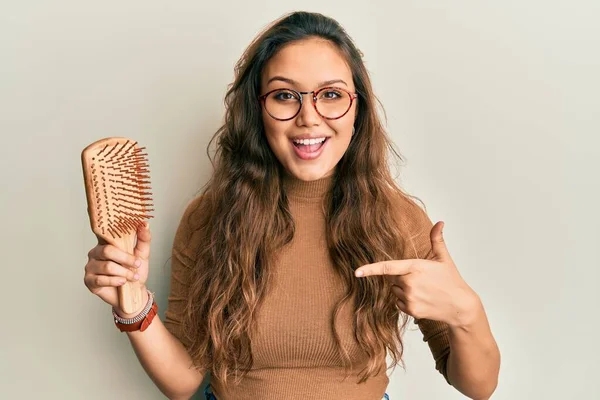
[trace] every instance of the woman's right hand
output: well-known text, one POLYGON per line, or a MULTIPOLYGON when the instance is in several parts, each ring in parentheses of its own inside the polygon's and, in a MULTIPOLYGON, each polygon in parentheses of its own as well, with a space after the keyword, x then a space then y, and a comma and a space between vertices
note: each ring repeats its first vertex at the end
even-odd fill
POLYGON ((137 231, 137 241, 133 256, 115 246, 111 245, 100 238, 97 245, 88 252, 88 262, 85 267, 84 283, 91 292, 113 307, 120 315, 124 314, 120 309, 117 288, 128 280, 132 282, 138 281, 144 289, 148 277, 151 236, 150 227, 146 225, 137 231))

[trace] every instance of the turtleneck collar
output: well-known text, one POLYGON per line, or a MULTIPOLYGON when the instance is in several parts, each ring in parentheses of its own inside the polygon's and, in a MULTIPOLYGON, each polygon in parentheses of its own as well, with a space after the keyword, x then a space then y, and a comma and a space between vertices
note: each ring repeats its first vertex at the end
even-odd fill
POLYGON ((334 174, 312 181, 303 181, 287 173, 285 173, 283 177, 283 187, 288 197, 317 200, 322 199, 333 186, 334 174))

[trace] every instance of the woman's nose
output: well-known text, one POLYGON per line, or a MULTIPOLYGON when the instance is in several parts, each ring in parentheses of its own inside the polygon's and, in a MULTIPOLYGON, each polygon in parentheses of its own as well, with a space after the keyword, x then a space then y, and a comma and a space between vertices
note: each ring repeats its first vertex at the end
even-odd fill
POLYGON ((300 111, 296 119, 297 126, 314 126, 319 125, 322 119, 316 110, 313 101, 312 94, 304 94, 303 100, 300 111))

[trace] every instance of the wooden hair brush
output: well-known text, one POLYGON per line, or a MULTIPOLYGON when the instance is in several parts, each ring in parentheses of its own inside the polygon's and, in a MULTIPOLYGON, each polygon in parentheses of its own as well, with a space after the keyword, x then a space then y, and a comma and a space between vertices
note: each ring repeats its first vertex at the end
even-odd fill
MULTIPOLYGON (((96 236, 128 253, 133 255, 137 234, 137 228, 145 225, 145 220, 153 217, 147 213, 152 211, 148 163, 145 147, 138 147, 137 142, 127 138, 109 137, 97 141, 87 146, 82 152, 81 156, 87 201, 87 208, 92 231, 96 236)), ((120 308, 126 313, 132 313, 143 307, 141 286, 139 282, 127 282, 117 288, 120 308)))

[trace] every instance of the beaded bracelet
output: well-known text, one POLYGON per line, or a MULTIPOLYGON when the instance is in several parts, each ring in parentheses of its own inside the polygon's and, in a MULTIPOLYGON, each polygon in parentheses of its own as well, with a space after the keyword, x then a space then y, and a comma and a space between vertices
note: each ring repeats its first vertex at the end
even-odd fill
POLYGON ((148 294, 148 301, 146 305, 142 311, 134 317, 130 318, 123 318, 119 316, 116 312, 114 307, 112 308, 112 312, 115 324, 120 324, 129 325, 137 323, 144 319, 149 313, 154 303, 154 294, 149 290, 147 290, 148 294))

